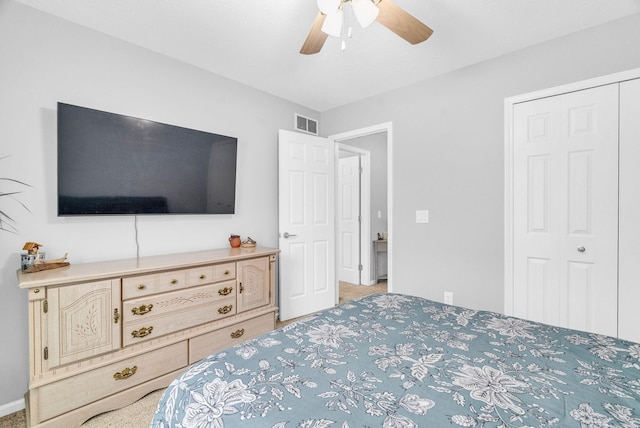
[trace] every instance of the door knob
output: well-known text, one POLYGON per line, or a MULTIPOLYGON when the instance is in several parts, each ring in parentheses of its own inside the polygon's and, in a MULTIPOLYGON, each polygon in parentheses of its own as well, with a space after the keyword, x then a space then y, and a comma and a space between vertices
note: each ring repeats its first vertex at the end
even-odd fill
POLYGON ((579 246, 577 249, 578 252, 585 252, 586 250, 587 249, 583 246, 579 246))
POLYGON ((294 234, 289 234, 288 232, 284 232, 283 235, 284 238, 287 239, 291 237, 294 237, 298 235, 294 234))

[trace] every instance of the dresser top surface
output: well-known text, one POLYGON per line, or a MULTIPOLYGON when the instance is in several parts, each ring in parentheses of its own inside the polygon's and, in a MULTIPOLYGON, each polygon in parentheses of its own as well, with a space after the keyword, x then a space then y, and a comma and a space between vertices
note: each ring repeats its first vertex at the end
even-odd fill
POLYGON ((31 273, 24 273, 18 270, 18 280, 20 288, 29 288, 58 285, 113 278, 163 271, 194 267, 211 264, 238 261, 253 258, 274 255, 281 250, 265 247, 256 247, 251 249, 239 248, 227 248, 135 258, 76 264, 60 268, 31 273))

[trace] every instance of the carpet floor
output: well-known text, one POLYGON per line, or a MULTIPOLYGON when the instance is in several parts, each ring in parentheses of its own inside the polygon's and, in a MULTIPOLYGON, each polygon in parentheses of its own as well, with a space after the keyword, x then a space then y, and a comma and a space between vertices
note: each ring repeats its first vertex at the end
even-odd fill
MULTIPOLYGON (((156 409, 157 404, 161 397, 164 390, 158 390, 149 394, 132 404, 123 408, 98 415, 90 419, 83 424, 81 428, 138 428, 148 426, 156 409)), ((387 292, 387 283, 383 282, 370 286, 355 285, 343 282, 340 282, 340 293, 339 302, 342 303, 356 299, 371 294, 387 292)), ((26 428, 25 411, 23 410, 0 418, 0 428, 26 428)), ((277 322, 275 327, 280 327, 294 321, 294 319, 283 323, 277 322)))

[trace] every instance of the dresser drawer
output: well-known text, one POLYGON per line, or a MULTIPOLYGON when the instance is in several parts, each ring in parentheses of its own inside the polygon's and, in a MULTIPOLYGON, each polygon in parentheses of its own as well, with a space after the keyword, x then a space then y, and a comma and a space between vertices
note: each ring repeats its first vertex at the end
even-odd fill
POLYGON ((166 347, 99 368, 62 380, 45 385, 39 388, 39 399, 37 403, 39 410, 40 420, 45 420, 80 407, 104 397, 127 389, 188 365, 188 351, 187 342, 183 341, 166 347))
POLYGON ((275 327, 275 317, 273 312, 266 314, 231 325, 212 332, 195 337, 189 340, 189 363, 191 364, 204 358, 216 352, 273 330, 275 327))
POLYGON ((214 269, 212 265, 211 265, 188 269, 186 273, 187 286, 195 286, 202 285, 215 282, 214 275, 214 269))
POLYGON ((213 277, 215 282, 224 281, 231 279, 236 279, 236 263, 225 263, 223 264, 213 265, 213 277))
POLYGON ((225 263, 216 265, 212 265, 189 269, 187 272, 187 281, 189 286, 231 280, 236 278, 236 264, 232 262, 233 263, 225 263))
POLYGON ((236 293, 235 281, 230 281, 225 283, 202 285, 204 286, 191 287, 175 291, 162 293, 128 300, 122 303, 122 315, 123 325, 127 326, 132 323, 137 323, 166 315, 173 312, 179 312, 188 315, 193 308, 198 306, 207 305, 212 308, 219 302, 228 302, 230 299, 235 301, 236 293))
POLYGON ((187 286, 186 276, 186 270, 179 270, 175 271, 167 272, 162 273, 132 277, 125 277, 122 281, 122 296, 123 300, 149 295, 157 293, 179 289, 187 286))
POLYGON ((135 299, 123 302, 123 346, 126 346, 181 330, 236 314, 236 298, 234 289, 235 281, 231 281, 226 283, 212 284, 135 299), (220 294, 229 290, 229 294, 220 294))

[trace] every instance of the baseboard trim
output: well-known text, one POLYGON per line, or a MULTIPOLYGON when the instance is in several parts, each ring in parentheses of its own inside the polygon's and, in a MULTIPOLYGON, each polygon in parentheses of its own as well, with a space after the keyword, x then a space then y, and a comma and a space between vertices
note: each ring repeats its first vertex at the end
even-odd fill
POLYGON ((25 409, 25 404, 24 399, 20 399, 13 402, 8 403, 0 405, 0 417, 3 417, 19 411, 25 409))

